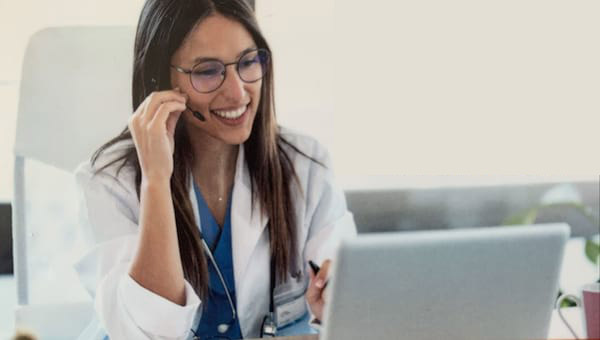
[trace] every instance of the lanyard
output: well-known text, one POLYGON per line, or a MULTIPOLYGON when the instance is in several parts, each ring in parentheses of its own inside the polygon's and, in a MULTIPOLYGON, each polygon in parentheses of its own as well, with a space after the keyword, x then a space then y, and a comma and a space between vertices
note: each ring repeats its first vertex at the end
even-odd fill
MULTIPOLYGON (((270 260, 270 297, 269 312, 263 319, 261 327, 261 337, 273 337, 276 335, 277 329, 274 316, 274 294, 276 283, 276 269, 274 255, 275 254, 271 253, 270 260)), ((270 221, 267 226, 267 231, 268 229, 270 233, 270 221)))

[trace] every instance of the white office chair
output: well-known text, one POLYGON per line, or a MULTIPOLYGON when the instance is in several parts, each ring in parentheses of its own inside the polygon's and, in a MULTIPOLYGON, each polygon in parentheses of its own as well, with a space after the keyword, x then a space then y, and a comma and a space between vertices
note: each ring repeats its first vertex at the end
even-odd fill
MULTIPOLYGON (((14 266, 17 292, 17 307, 15 313, 16 327, 31 329, 44 339, 74 339, 92 318, 93 312, 92 302, 53 304, 34 304, 30 298, 30 278, 28 264, 28 234, 26 222, 28 214, 25 208, 25 160, 35 160, 71 173, 80 162, 89 158, 95 149, 122 130, 131 111, 131 78, 134 27, 58 27, 41 30, 31 37, 24 58, 19 101, 15 147, 13 221, 14 266)), ((60 192, 56 197, 60 201, 60 192)))

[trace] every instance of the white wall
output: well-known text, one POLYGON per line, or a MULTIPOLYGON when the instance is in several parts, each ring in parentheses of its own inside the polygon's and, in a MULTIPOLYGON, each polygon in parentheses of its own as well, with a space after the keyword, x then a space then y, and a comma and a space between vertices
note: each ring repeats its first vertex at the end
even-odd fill
POLYGON ((487 1, 468 0, 374 1, 343 0, 335 3, 334 18, 335 90, 336 152, 339 168, 354 174, 495 174, 502 175, 531 174, 561 175, 572 174, 595 174, 598 180, 600 135, 600 1, 525 0, 487 1), (360 68, 357 76, 348 71, 364 60, 371 60, 360 68))
POLYGON ((600 106, 600 1, 563 1, 529 0, 493 2, 428 0, 424 1, 352 0, 306 0, 258 0, 258 12, 262 26, 275 51, 278 111, 281 122, 309 132, 319 138, 331 149, 339 177, 345 187, 384 186, 423 186, 513 183, 582 179, 598 180, 600 135, 598 131, 600 106))
MULTIPOLYGON (((516 0, 497 2, 428 0, 424 1, 352 0, 257 0, 257 10, 260 23, 273 48, 276 65, 276 97, 280 123, 316 136, 331 149, 337 174, 345 186, 387 185, 391 182, 398 186, 430 186, 554 180, 558 178, 591 178, 596 180, 600 162, 597 150, 599 145, 600 83, 600 1, 516 0), (526 177, 506 177, 523 174, 535 175, 526 177)), ((0 0, 0 139, 0 201, 12 198, 12 153, 21 61, 28 37, 40 28, 51 25, 135 25, 143 1, 94 0, 12 1, 0 0)))
POLYGON ((308 133, 327 145, 333 145, 335 137, 332 133, 335 124, 333 88, 335 83, 333 66, 334 49, 331 43, 334 38, 334 5, 333 0, 305 0, 301 1, 283 0, 257 0, 256 7, 259 24, 273 51, 275 65, 275 95, 278 120, 280 124, 304 132, 308 133))

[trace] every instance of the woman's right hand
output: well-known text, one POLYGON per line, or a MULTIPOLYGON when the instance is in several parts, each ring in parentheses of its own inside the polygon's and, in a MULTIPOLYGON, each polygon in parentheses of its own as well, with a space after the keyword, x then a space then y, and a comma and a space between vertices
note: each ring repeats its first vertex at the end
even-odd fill
POLYGON ((173 170, 174 136, 176 123, 186 108, 187 96, 177 89, 151 93, 139 106, 129 120, 128 124, 136 149, 142 172, 142 181, 165 181, 169 183, 173 170))

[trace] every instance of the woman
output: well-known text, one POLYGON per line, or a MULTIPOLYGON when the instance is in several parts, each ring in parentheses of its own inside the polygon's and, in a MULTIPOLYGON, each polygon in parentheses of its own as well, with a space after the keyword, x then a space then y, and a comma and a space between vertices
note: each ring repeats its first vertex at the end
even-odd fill
POLYGON ((355 224, 346 207, 343 192, 334 186, 326 150, 312 139, 280 128, 276 124, 273 103, 273 75, 270 49, 259 30, 251 9, 243 0, 147 0, 141 14, 135 40, 133 79, 133 113, 125 130, 98 150, 91 160, 78 168, 76 175, 84 196, 84 220, 95 246, 78 266, 83 281, 93 291, 96 311, 101 324, 111 338, 124 339, 211 337, 231 338, 256 337, 295 322, 306 315, 306 302, 314 319, 321 320, 323 313, 325 282, 335 244, 342 235, 355 235, 355 224), (307 265, 309 259, 319 263, 321 268, 316 277, 307 265))

